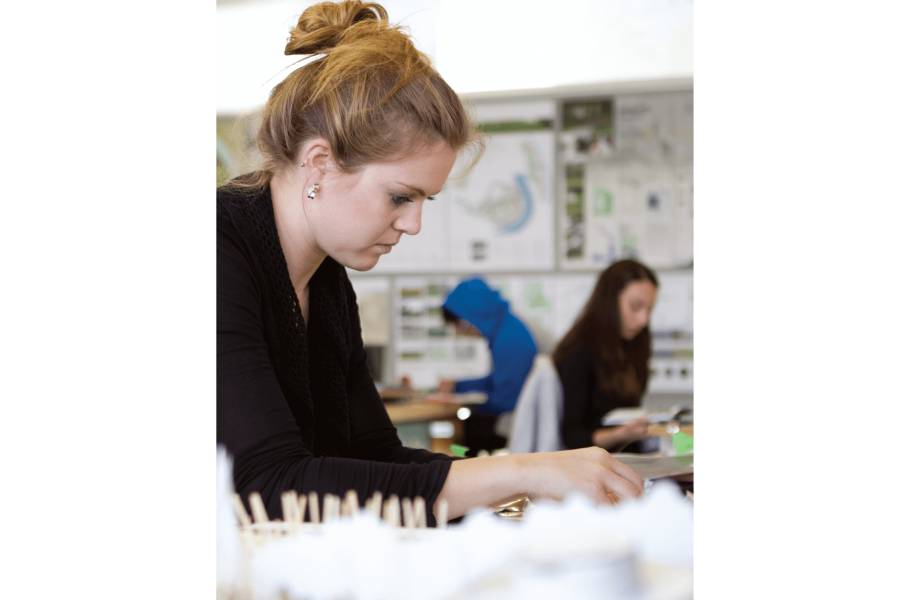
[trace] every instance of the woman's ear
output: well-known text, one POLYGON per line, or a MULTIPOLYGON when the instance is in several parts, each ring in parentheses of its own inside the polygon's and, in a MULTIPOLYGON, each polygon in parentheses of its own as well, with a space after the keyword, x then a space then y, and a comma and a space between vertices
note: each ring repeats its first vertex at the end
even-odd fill
POLYGON ((303 152, 300 157, 301 163, 304 169, 308 170, 309 176, 318 179, 332 166, 333 160, 330 146, 327 141, 321 138, 316 138, 307 143, 303 152))

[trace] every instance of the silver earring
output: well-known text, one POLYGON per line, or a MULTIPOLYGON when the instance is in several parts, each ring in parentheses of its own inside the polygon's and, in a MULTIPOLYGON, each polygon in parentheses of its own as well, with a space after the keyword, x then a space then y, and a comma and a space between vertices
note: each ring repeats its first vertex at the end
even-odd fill
POLYGON ((316 183, 311 186, 312 187, 307 188, 307 197, 311 199, 314 199, 319 189, 319 185, 320 184, 316 183))
POLYGON ((305 165, 307 161, 305 159, 300 165, 300 166, 302 169, 305 165))

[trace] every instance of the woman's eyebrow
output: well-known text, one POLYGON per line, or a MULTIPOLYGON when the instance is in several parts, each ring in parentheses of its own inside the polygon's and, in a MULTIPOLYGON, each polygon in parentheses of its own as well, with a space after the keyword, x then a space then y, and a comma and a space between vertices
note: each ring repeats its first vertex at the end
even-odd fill
MULTIPOLYGON (((405 187, 412 190, 421 196, 426 197, 430 196, 422 190, 414 186, 398 181, 396 183, 405 187)), ((432 195, 437 195, 442 190, 437 190, 439 191, 432 195)))

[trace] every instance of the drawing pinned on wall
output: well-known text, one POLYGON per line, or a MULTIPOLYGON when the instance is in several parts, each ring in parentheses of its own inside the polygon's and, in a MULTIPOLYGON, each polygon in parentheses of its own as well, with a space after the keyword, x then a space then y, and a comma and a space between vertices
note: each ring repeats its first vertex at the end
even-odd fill
POLYGON ((415 388, 433 388, 441 378, 468 378, 490 370, 490 358, 486 341, 479 339, 474 340, 456 337, 453 327, 445 324, 441 307, 446 296, 459 281, 451 277, 432 276, 428 277, 402 277, 395 280, 394 310, 393 379, 408 376, 415 388))
POLYGON ((552 305, 550 300, 545 292, 545 282, 537 280, 531 280, 526 282, 524 291, 522 295, 529 312, 534 313, 547 313, 551 311, 552 305))
POLYGON ((479 262, 485 260, 487 257, 487 242, 482 240, 473 240, 472 243, 472 262, 479 262))
POLYGON ((607 156, 612 153, 614 145, 613 108, 612 99, 600 99, 580 100, 564 102, 562 108, 562 124, 561 141, 564 154, 568 157, 577 156, 607 156))
POLYGON ((595 219, 591 222, 588 230, 589 232, 591 255, 590 253, 591 261, 594 265, 605 265, 614 262, 618 259, 618 237, 614 232, 616 228, 616 224, 614 220, 610 218, 604 219, 595 219))
POLYGON ((403 273, 440 270, 446 270, 449 265, 448 249, 450 244, 448 229, 450 194, 443 192, 438 194, 435 201, 425 203, 422 211, 421 230, 419 234, 414 236, 404 235, 397 246, 395 246, 390 254, 383 255, 376 266, 372 269, 372 273, 403 273))
POLYGON ((499 234, 513 233, 522 228, 528 221, 533 211, 533 202, 527 181, 524 175, 516 174, 512 184, 505 181, 494 181, 484 197, 480 198, 475 204, 468 204, 465 198, 459 199, 459 205, 469 213, 483 218, 497 226, 497 230, 499 234))
POLYGON ((381 258, 372 273, 395 273, 431 271, 456 272, 553 269, 555 262, 553 252, 553 231, 554 137, 551 121, 541 121, 536 129, 510 132, 502 128, 494 133, 479 164, 464 176, 452 175, 435 202, 428 203, 422 214, 422 235, 405 236, 392 253, 381 258))
POLYGON ((656 305, 651 317, 650 327, 653 337, 653 355, 651 359, 651 367, 654 373, 648 384, 648 389, 652 392, 689 392, 693 390, 693 271, 671 271, 658 273, 659 288, 656 305))
POLYGON ((546 170, 545 163, 538 158, 538 154, 530 142, 526 141, 522 145, 523 152, 526 158, 528 178, 533 182, 536 193, 542 196, 545 189, 546 170))
POLYGON ((229 179, 258 169, 261 160, 261 156, 255 142, 261 121, 260 112, 255 111, 241 118, 216 118, 217 173, 217 186, 223 184, 229 179))
POLYGON ((593 212, 594 216, 608 216, 613 214, 613 195, 611 191, 601 186, 599 186, 593 189, 593 212))
POLYGON ((351 280, 357 300, 362 337, 366 345, 383 346, 389 344, 391 335, 389 329, 391 300, 390 295, 390 282, 388 278, 378 277, 352 277, 351 280))
MULTIPOLYGON (((607 154, 580 155, 576 152, 564 154, 566 177, 565 217, 560 220, 560 261, 562 269, 603 268, 612 262, 625 258, 634 258, 658 269, 684 268, 693 265, 693 220, 692 131, 692 93, 616 95, 613 104, 614 152, 607 154)), ((566 147, 566 131, 560 133, 562 146, 566 147)))
POLYGON ((235 166, 235 162, 231 152, 227 145, 218 135, 216 138, 217 180, 217 186, 223 185, 229 179, 238 176, 235 166))
POLYGON ((620 227, 621 253, 621 259, 637 259, 638 233, 633 229, 634 225, 628 222, 621 222, 620 227))
POLYGON ((564 216, 562 220, 563 234, 561 238, 561 254, 570 260, 576 260, 584 257, 586 238, 584 208, 584 164, 566 164, 565 169, 565 178, 566 188, 564 216))
POLYGON ((455 241, 450 246, 450 270, 456 272, 543 269, 553 268, 553 204, 552 199, 553 131, 537 131, 494 133, 480 162, 467 176, 445 186, 452 200, 450 210, 450 238, 455 241))
MULTIPOLYGON (((444 325, 441 307, 443 299, 458 281, 454 277, 431 276, 419 278, 405 277, 395 279, 393 290, 393 332, 388 353, 392 357, 384 374, 385 381, 395 381, 402 375, 410 376, 416 387, 434 386, 440 378, 466 378, 484 376, 490 369, 490 355, 485 340, 457 337, 452 327, 444 325)), ((508 301, 514 313, 525 321, 541 348, 553 348, 572 325, 583 309, 602 270, 580 273, 486 275, 485 280, 508 301)), ((693 274, 691 270, 657 271, 660 286, 655 309, 651 316, 654 355, 651 364, 659 371, 650 386, 653 392, 690 392, 693 388, 693 274), (680 374, 686 368, 687 375, 680 374)), ((367 304, 379 294, 389 289, 387 278, 365 276, 352 278, 360 303, 360 312, 376 316, 367 304)), ((380 322, 387 323, 390 318, 383 314, 380 322)), ((364 325, 364 341, 369 342, 364 325)))

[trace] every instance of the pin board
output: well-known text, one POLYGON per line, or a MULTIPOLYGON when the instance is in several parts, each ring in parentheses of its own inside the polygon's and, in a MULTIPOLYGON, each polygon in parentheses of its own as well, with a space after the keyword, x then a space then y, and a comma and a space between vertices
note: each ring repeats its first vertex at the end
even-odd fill
POLYGON ((469 170, 464 158, 433 202, 427 202, 423 208, 421 234, 405 237, 403 242, 380 260, 373 273, 447 272, 455 273, 553 270, 556 266, 554 250, 555 172, 555 137, 552 117, 555 106, 553 102, 545 102, 531 108, 540 118, 523 121, 504 121, 500 128, 483 123, 482 128, 490 136, 483 155, 475 167, 469 170))
MULTIPOLYGON (((387 278, 358 277, 350 274, 360 305, 360 315, 366 315, 363 325, 363 338, 366 345, 382 343, 386 323, 392 323, 389 348, 393 369, 392 381, 408 375, 415 387, 432 388, 441 378, 464 379, 486 376, 492 368, 490 353, 486 340, 455 336, 453 328, 444 324, 440 308, 445 297, 462 278, 455 276, 432 275, 394 277, 390 306, 386 302, 387 278)), ((541 351, 549 353, 574 324, 588 300, 599 277, 599 273, 557 273, 536 274, 488 274, 483 276, 487 284, 500 292, 513 311, 533 333, 541 351)), ((659 285, 656 305, 651 318, 652 351, 648 387, 649 393, 690 393, 693 389, 693 270, 657 272, 659 285)))
MULTIPOLYGON (((600 272, 617 259, 634 258, 657 270, 661 286, 651 325, 654 346, 649 391, 691 393, 693 386, 693 95, 689 80, 658 88, 652 81, 636 89, 611 86, 569 94, 549 92, 543 96, 474 98, 477 121, 489 138, 482 160, 467 174, 461 160, 435 201, 424 203, 420 234, 407 236, 368 273, 349 272, 358 296, 365 344, 383 349, 386 384, 409 374, 417 386, 430 387, 441 378, 479 377, 491 372, 490 355, 486 343, 456 337, 442 322, 439 309, 446 293, 462 278, 479 274, 505 295, 518 315, 550 345, 566 334, 585 304, 600 272)), ((248 120, 219 119, 217 155, 222 177, 249 171, 258 159, 251 136, 260 119, 253 115, 248 120)))
POLYGON ((559 185, 560 195, 559 254, 561 268, 567 270, 604 267, 620 259, 633 258, 659 270, 691 267, 693 261, 693 93, 687 91, 650 94, 638 94, 562 102, 560 133, 560 169, 565 175, 559 185))

